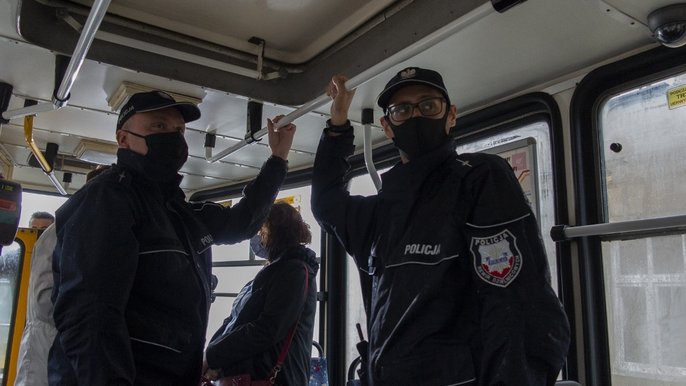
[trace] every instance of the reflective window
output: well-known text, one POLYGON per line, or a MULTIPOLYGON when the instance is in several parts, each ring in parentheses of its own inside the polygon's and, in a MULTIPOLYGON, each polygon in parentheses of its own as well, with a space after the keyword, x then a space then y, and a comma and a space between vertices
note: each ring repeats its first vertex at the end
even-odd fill
MULTIPOLYGON (((207 333, 207 342, 229 314, 236 295, 245 284, 252 280, 262 267, 262 265, 252 265, 250 266, 239 266, 213 267, 213 274, 219 278, 215 292, 230 296, 217 296, 210 309, 209 323, 207 333)), ((320 258, 321 236, 321 230, 311 211, 310 203, 311 187, 306 186, 298 188, 283 190, 278 193, 277 200, 284 200, 290 203, 299 210, 304 221, 309 224, 312 235, 312 241, 308 248, 312 249, 320 258)), ((248 261, 261 262, 261 258, 255 258, 250 251, 249 240, 231 245, 213 245, 212 250, 214 263, 222 262, 237 263, 248 261)), ((319 317, 318 308, 315 318, 315 325, 314 340, 319 341, 318 321, 319 317)), ((317 276, 317 285, 320 285, 320 272, 317 276)), ((239 198, 232 201, 237 202, 239 198)))
POLYGON ((538 220, 551 271, 551 280, 553 289, 558 290, 557 278, 556 245, 550 235, 550 230, 555 224, 554 199, 555 192, 554 188, 552 154, 548 122, 541 121, 533 123, 491 136, 478 141, 463 144, 458 141, 457 153, 466 153, 486 152, 500 155, 508 161, 512 167, 538 220))
MULTIPOLYGON (((366 273, 359 271, 353 259, 349 255, 346 260, 348 276, 346 304, 346 366, 349 366, 355 358, 359 356, 356 345, 359 341, 356 324, 360 324, 362 330, 366 335, 366 316, 363 303, 360 284, 360 274, 366 273)), ((378 194, 370 175, 366 174, 352 179, 350 183, 350 195, 368 196, 378 194)), ((377 171, 381 176, 388 168, 377 171)), ((368 340, 367 336, 363 337, 368 340)))
MULTIPOLYGON (((613 384, 638 384, 650 386, 686 381, 686 265, 686 238, 683 234, 618 241, 606 241, 602 245, 613 384)), ((686 214, 686 205, 683 198, 686 193, 686 160, 681 152, 686 146, 686 103, 686 75, 682 74, 636 88, 611 97, 599 109, 599 127, 606 217, 608 222, 615 222, 686 214)))
MULTIPOLYGON (((5 366, 12 319, 13 308, 16 296, 18 275, 21 268, 23 250, 21 245, 15 241, 15 242, 8 246, 3 246, 0 256, 0 365, 5 366)), ((4 367, 0 373, 4 376, 4 367)))

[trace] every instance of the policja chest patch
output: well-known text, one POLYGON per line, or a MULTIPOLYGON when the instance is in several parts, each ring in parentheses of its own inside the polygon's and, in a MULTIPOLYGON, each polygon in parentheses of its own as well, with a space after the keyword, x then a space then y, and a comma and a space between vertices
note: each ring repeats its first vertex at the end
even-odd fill
POLYGON ((505 287, 512 283, 519 273, 522 265, 522 259, 521 254, 516 244, 516 238, 509 230, 505 230, 497 234, 486 237, 472 237, 470 245, 470 250, 474 258, 474 262, 475 270, 481 279, 488 283, 496 286, 505 287))

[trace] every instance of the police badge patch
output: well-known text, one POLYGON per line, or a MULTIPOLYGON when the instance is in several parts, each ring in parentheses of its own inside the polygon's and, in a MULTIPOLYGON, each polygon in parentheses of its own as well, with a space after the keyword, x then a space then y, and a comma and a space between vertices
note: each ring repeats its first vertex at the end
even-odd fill
POLYGON ((505 230, 495 235, 487 237, 472 237, 470 245, 470 250, 474 258, 474 262, 475 270, 481 279, 490 284, 502 287, 506 287, 513 282, 521 270, 522 262, 521 254, 516 244, 516 238, 509 230, 505 230))

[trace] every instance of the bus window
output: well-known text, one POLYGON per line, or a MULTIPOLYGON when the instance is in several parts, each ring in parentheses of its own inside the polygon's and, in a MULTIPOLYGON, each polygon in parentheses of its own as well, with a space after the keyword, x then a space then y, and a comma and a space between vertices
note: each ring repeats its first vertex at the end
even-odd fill
POLYGON ((499 155, 507 160, 513 168, 533 211, 537 217, 548 259, 551 273, 551 283, 554 290, 558 291, 556 253, 556 245, 547 231, 555 224, 554 200, 553 169, 551 154, 550 126, 545 120, 516 126, 510 130, 486 137, 473 142, 463 143, 458 139, 457 154, 466 153, 485 152, 499 155))
MULTIPOLYGON (((649 386, 686 381, 686 258, 686 237, 682 234, 624 240, 603 241, 602 246, 609 339, 613 384, 638 384, 649 386)), ((599 110, 599 131, 605 202, 606 221, 613 222, 686 214, 683 198, 686 193, 686 171, 682 151, 686 144, 686 132, 682 129, 686 118, 686 107, 683 96, 686 91, 686 73, 632 89, 611 97, 604 102, 599 110)))
MULTIPOLYGON (((359 271, 352 257, 348 255, 346 259, 348 278, 347 284, 346 311, 346 353, 345 362, 348 366, 359 354, 355 346, 359 341, 356 324, 360 324, 363 331, 367 331, 366 324, 366 316, 361 291, 359 271)), ((350 182, 350 194, 355 195, 368 196, 378 194, 370 175, 366 174, 352 178, 350 182)), ((381 174, 388 170, 388 168, 377 171, 381 174)), ((369 339, 366 335, 364 339, 369 339)))
POLYGON ((6 373, 4 367, 6 363, 6 355, 8 351, 8 346, 10 342, 10 337, 13 313, 13 308, 15 301, 18 287, 17 282, 22 263, 23 248, 19 243, 15 241, 11 245, 2 247, 2 251, 0 255, 0 363, 3 367, 1 374, 4 377, 6 373))
MULTIPOLYGON (((218 284, 215 291, 217 295, 211 307, 207 332, 207 343, 229 314, 234 300, 241 288, 257 274, 264 264, 264 260, 255 257, 250 250, 249 241, 247 240, 231 245, 212 245, 213 267, 213 274, 218 277, 218 284)), ((281 190, 277 197, 277 201, 284 200, 299 210, 304 221, 309 224, 312 235, 312 242, 308 247, 314 251, 320 259, 321 229, 313 217, 310 206, 311 186, 281 190)), ((315 326, 319 326, 319 306, 315 317, 315 326)), ((314 340, 319 342, 319 330, 315 327, 314 340)), ((320 285, 321 269, 317 276, 317 285, 320 285)))
POLYGON ((22 211, 19 226, 22 227, 29 227, 29 220, 33 212, 44 211, 54 215, 56 211, 69 197, 50 195, 35 193, 24 191, 22 195, 22 211))

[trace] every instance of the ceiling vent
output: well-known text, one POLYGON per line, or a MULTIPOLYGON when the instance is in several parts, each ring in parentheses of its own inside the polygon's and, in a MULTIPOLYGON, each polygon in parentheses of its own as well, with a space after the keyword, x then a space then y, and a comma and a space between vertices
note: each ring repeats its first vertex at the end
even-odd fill
POLYGON ((173 97, 178 102, 189 102, 197 105, 203 102, 201 98, 194 97, 165 90, 124 81, 118 87, 112 95, 107 100, 109 105, 113 111, 118 112, 131 95, 142 92, 146 92, 156 90, 164 91, 173 97))

